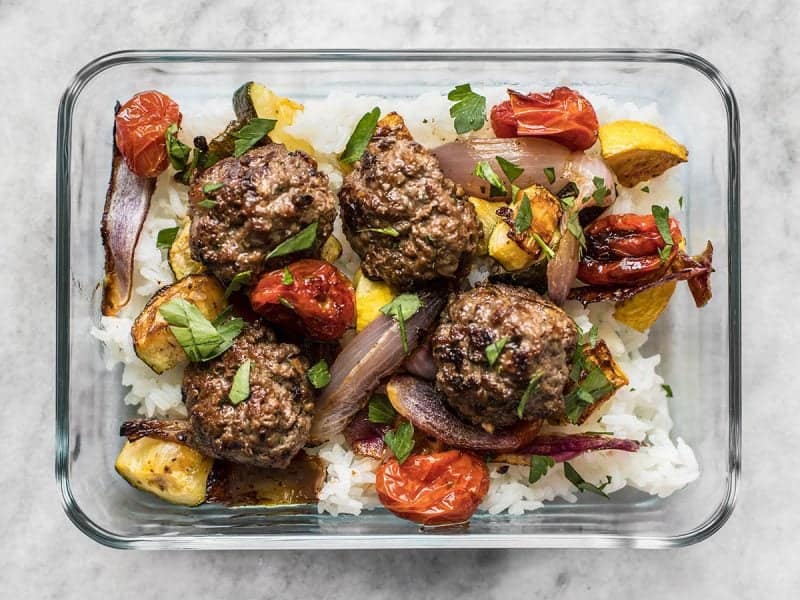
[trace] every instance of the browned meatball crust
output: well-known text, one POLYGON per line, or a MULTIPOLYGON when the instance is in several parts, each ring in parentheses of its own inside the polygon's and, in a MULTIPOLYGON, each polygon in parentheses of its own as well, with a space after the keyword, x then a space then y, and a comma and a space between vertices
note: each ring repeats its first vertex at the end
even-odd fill
POLYGON ((328 176, 318 170, 316 161, 301 151, 289 152, 282 144, 269 144, 249 151, 237 158, 231 157, 221 160, 201 173, 189 188, 192 221, 190 237, 193 258, 207 265, 211 272, 227 283, 238 273, 252 270, 252 278, 265 271, 304 257, 317 256, 321 246, 331 233, 336 215, 336 197, 328 188, 328 176), (266 256, 281 243, 316 221, 319 225, 314 247, 305 251, 267 260, 266 256), (206 193, 202 189, 209 184, 223 184, 222 188, 206 193), (215 202, 210 208, 198 204, 207 198, 215 202))
POLYGON ((483 284, 469 291, 454 294, 442 314, 440 323, 432 337, 432 351, 437 370, 436 383, 451 407, 465 419, 488 428, 508 426, 518 421, 517 408, 532 378, 538 376, 538 383, 524 406, 523 419, 545 418, 563 414, 565 387, 569 381, 570 364, 578 339, 576 324, 564 311, 529 289, 501 284, 483 284), (494 366, 490 368, 485 347, 502 338, 509 338, 494 366))
POLYGON ((482 233, 474 208, 466 199, 463 189, 444 176, 436 158, 427 150, 413 140, 399 115, 392 113, 381 121, 363 156, 345 178, 339 197, 342 210, 344 232, 353 249, 362 259, 361 269, 370 279, 381 279, 392 285, 402 288, 439 278, 452 278, 462 276, 482 233))
POLYGON ((183 382, 183 393, 193 431, 195 445, 206 454, 221 459, 267 467, 284 468, 304 445, 307 439, 313 417, 314 396, 306 377, 308 364, 294 344, 276 343, 273 332, 259 322, 247 326, 229 349, 219 357, 207 362, 190 364, 186 369, 183 382), (241 365, 251 359, 250 384, 250 397, 236 405, 231 404, 229 396, 234 376, 241 365))

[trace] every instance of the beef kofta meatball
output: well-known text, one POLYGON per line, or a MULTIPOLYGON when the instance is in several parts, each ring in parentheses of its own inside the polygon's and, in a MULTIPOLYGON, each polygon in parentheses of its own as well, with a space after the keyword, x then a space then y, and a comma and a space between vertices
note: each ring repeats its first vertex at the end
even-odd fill
POLYGON ((345 234, 353 249, 362 258, 361 269, 371 279, 381 279, 392 285, 402 288, 439 278, 453 278, 462 274, 482 234, 474 208, 466 199, 463 189, 444 176, 436 158, 427 150, 413 140, 401 117, 394 112, 381 120, 364 154, 347 176, 339 193, 345 234))
POLYGON ((442 314, 441 321, 432 337, 432 351, 437 370, 436 378, 437 386, 453 409, 464 418, 487 429, 512 425, 518 421, 517 408, 532 379, 538 380, 524 406, 523 419, 545 418, 563 414, 564 407, 563 392, 569 380, 570 364, 579 338, 575 322, 561 309, 529 289, 501 284, 483 284, 469 291, 453 294, 442 314), (494 365, 490 367, 486 352, 487 346, 502 339, 507 340, 494 365))
POLYGON ((230 348, 218 358, 202 363, 192 363, 186 369, 183 382, 183 393, 192 429, 193 445, 205 454, 221 459, 267 467, 284 468, 304 445, 307 439, 313 417, 314 396, 306 377, 308 363, 300 354, 299 348, 293 344, 277 343, 273 332, 260 322, 246 325, 230 348), (249 384, 250 396, 235 405, 229 399, 233 379, 240 366, 247 360, 251 361, 249 384))
POLYGON ((210 271, 226 283, 239 273, 251 270, 251 280, 266 270, 279 267, 296 259, 318 255, 321 246, 331 233, 336 215, 336 197, 328 188, 328 176, 318 170, 316 161, 301 151, 289 152, 282 144, 269 144, 249 151, 239 157, 226 157, 199 174, 189 189, 192 222, 190 233, 192 257, 207 265, 210 271), (280 244, 314 222, 319 223, 315 243, 307 250, 267 260, 266 256, 280 244), (200 204, 205 199, 214 203, 206 206, 200 204))

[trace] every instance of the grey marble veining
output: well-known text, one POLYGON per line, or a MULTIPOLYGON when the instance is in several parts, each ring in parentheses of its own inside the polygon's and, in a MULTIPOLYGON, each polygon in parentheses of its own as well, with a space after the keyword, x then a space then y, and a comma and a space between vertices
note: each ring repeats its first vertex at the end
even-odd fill
POLYGON ((0 473, 0 598, 212 597, 383 598, 564 598, 569 597, 748 598, 771 592, 787 598, 800 584, 795 536, 800 520, 792 493, 796 470, 796 347, 800 324, 783 313, 799 293, 800 204, 791 185, 798 170, 800 139, 800 10, 795 2, 716 0, 701 3, 632 1, 537 3, 512 0, 488 3, 430 1, 415 3, 379 0, 342 2, 265 1, 199 2, 31 2, 0 0, 0 54, 4 63, 0 86, 0 188, 3 192, 0 243, 0 340, 0 430, 3 442, 0 473), (502 551, 138 553, 113 551, 93 543, 70 524, 60 509, 53 473, 54 213, 54 147, 57 100, 75 71, 96 56, 121 48, 502 47, 574 47, 676 47, 697 52, 718 66, 731 82, 742 110, 744 475, 737 510, 722 530, 705 543, 679 551, 502 551))

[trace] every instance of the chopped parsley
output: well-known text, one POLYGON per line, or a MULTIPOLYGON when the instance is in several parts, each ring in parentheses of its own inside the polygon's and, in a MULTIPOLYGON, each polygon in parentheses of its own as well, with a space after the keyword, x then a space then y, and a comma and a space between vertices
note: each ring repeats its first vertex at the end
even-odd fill
POLYGON ((597 325, 593 324, 587 333, 581 332, 579 338, 579 344, 589 344, 592 349, 597 345, 599 331, 597 325))
POLYGON ((532 235, 537 244, 539 245, 542 251, 547 257, 551 259, 555 257, 555 252, 547 245, 538 233, 532 231, 532 235))
POLYGON ((385 235, 392 237, 399 237, 400 233, 393 227, 389 226, 390 227, 378 228, 366 228, 357 230, 358 233, 363 232, 373 232, 385 235))
POLYGON ((177 138, 178 128, 177 123, 172 123, 167 129, 165 133, 166 147, 170 163, 176 171, 183 171, 189 163, 189 157, 192 149, 177 138))
POLYGON ((315 221, 303 229, 298 233, 281 243, 267 255, 266 259, 269 259, 301 251, 312 247, 316 240, 318 227, 318 221, 315 221))
POLYGON ((518 418, 522 419, 527 402, 537 389, 543 375, 541 372, 537 372, 531 378, 517 406, 517 414, 518 418))
POLYGON ((195 362, 206 361, 218 356, 230 347, 243 328, 245 322, 240 318, 230 318, 230 312, 226 310, 211 323, 195 305, 182 298, 176 298, 160 306, 158 310, 160 314, 167 322, 174 336, 183 349, 190 361, 195 362))
POLYGON ((454 120, 454 126, 457 133, 462 134, 472 131, 477 131, 481 129, 486 121, 486 98, 472 90, 470 84, 466 83, 457 86, 447 94, 448 99, 454 102, 449 111, 450 115, 454 120))
POLYGON ((555 465, 554 459, 548 456, 536 455, 531 455, 530 460, 530 469, 529 471, 528 482, 532 484, 539 480, 555 465))
POLYGON ((286 308, 290 310, 294 310, 294 307, 292 303, 287 299, 283 297, 279 297, 278 299, 280 304, 286 308))
POLYGON ((510 182, 512 182, 518 178, 525 170, 520 167, 500 156, 496 156, 495 158, 499 166, 510 182))
POLYGON ((548 183, 552 184, 554 183, 556 179, 555 170, 553 167, 547 167, 543 169, 543 170, 548 182, 548 183))
POLYGON ((523 192, 522 200, 519 204, 515 218, 514 223, 515 230, 519 233, 526 231, 531 227, 532 221, 532 212, 530 200, 527 194, 523 192))
POLYGON ((242 287, 250 282, 252 271, 248 270, 246 271, 240 272, 235 275, 227 287, 224 294, 225 298, 228 298, 233 293, 239 291, 242 287))
POLYGON ((408 343, 405 325, 406 320, 412 317, 423 305, 418 295, 410 293, 406 293, 397 296, 390 302, 380 308, 380 312, 398 322, 404 353, 408 355, 408 343))
POLYGON ((665 262, 669 257, 673 249, 674 243, 670 230, 669 221, 669 208, 655 205, 651 205, 651 210, 657 228, 665 245, 659 252, 661 260, 665 262))
POLYGON ((205 208, 212 208, 217 205, 217 202, 208 198, 206 198, 198 202, 198 206, 205 208))
POLYGON ((581 249, 586 249, 586 240, 583 229, 580 224, 578 213, 573 213, 568 216, 567 229, 575 238, 579 242, 581 249))
POLYGON ((573 362, 570 373, 570 377, 574 384, 573 388, 566 396, 564 400, 564 410, 567 420, 572 423, 577 423, 586 408, 613 391, 614 387, 600 367, 586 357, 579 344, 573 355, 573 362))
POLYGON ((473 172, 473 174, 489 183, 490 187, 490 197, 504 196, 507 192, 507 189, 502 181, 495 172, 487 161, 480 161, 476 166, 473 172))
POLYGON ((203 185, 202 190, 205 195, 212 194, 225 186, 223 183, 212 182, 207 184, 203 185))
POLYGON ((288 267, 284 267, 282 275, 282 284, 286 286, 292 285, 294 282, 294 278, 288 267))
POLYGON ((250 396, 250 382, 251 360, 247 359, 238 368, 234 376, 229 394, 229 399, 232 405, 236 405, 245 400, 250 396))
POLYGON ((679 208, 682 209, 683 209, 684 200, 683 196, 680 196, 678 199, 679 208))
POLYGON ((673 392, 671 386, 667 384, 662 384, 661 386, 665 393, 667 398, 672 398, 673 396, 673 392))
POLYGON ((170 249, 176 238, 180 228, 178 227, 173 227, 160 230, 157 235, 156 244, 157 248, 162 249, 170 249))
POLYGON ((595 191, 593 192, 592 196, 599 206, 603 206, 605 203, 605 198, 611 194, 610 190, 605 186, 605 182, 603 178, 595 176, 593 178, 593 182, 595 187, 595 191))
POLYGON ((501 337, 496 340, 485 347, 485 353, 490 368, 493 367, 510 338, 508 337, 501 337))
POLYGON ((397 413, 391 404, 387 396, 382 394, 374 394, 370 399, 368 409, 368 420, 373 423, 393 425, 396 419, 397 413))
POLYGON ((641 189, 641 191, 645 193, 649 193, 650 191, 650 190, 649 186, 643 186, 641 189))
POLYGON ((414 426, 408 421, 404 421, 394 430, 386 432, 383 439, 386 444, 393 453, 401 465, 406 460, 413 450, 414 446, 414 426))
POLYGON ((358 122, 349 139, 344 150, 339 158, 340 162, 348 165, 360 160, 372 137, 379 121, 381 112, 379 107, 374 107, 372 110, 362 116, 358 122))
POLYGON ((316 389, 320 389, 326 386, 330 381, 331 377, 327 362, 323 359, 322 359, 308 369, 307 377, 312 386, 316 389))
POLYGON ((611 483, 611 477, 607 475, 607 481, 598 486, 592 484, 585 481, 581 475, 569 464, 571 463, 564 461, 564 472, 565 478, 569 481, 581 492, 590 492, 601 496, 608 499, 608 495, 602 490, 611 483))
POLYGON ((275 126, 277 121, 273 119, 251 118, 245 125, 236 131, 232 132, 232 136, 235 138, 233 156, 238 158, 253 147, 267 135, 275 126))

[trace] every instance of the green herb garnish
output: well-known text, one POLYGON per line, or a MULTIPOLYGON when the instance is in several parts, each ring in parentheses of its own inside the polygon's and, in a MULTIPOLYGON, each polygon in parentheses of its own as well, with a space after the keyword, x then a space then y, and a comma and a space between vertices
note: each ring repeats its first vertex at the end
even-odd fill
POLYGON ((500 156, 496 156, 495 159, 503 172, 511 183, 519 177, 525 170, 500 156))
POLYGON ((528 230, 531 226, 532 222, 532 212, 530 200, 527 194, 523 193, 522 199, 519 205, 517 212, 515 216, 514 225, 516 232, 521 233, 528 230))
POLYGON ((214 182, 208 183, 203 185, 202 190, 205 195, 212 194, 225 186, 223 183, 214 182))
POLYGON ((205 208, 212 208, 217 205, 217 202, 213 200, 206 198, 198 202, 198 206, 205 208))
POLYGON ((659 254, 662 261, 666 262, 673 249, 674 242, 670 231, 669 220, 669 208, 655 205, 651 205, 651 210, 657 228, 665 244, 663 248, 659 250, 659 254))
POLYGON ((581 332, 579 338, 579 344, 589 344, 592 349, 597 345, 599 331, 597 325, 593 324, 587 333, 581 332))
POLYGON ((292 303, 287 299, 283 297, 279 297, 278 299, 280 304, 286 308, 291 309, 289 310, 294 310, 294 307, 292 303))
POLYGON ((405 321, 413 316, 423 305, 418 295, 409 293, 405 293, 397 296, 390 302, 379 309, 381 313, 396 320, 399 326, 404 353, 408 354, 408 344, 405 326, 405 321))
POLYGON ((649 186, 643 186, 641 189, 641 191, 645 193, 649 193, 650 191, 650 190, 649 186))
POLYGON ((489 183, 490 187, 490 197, 505 196, 507 192, 507 189, 502 181, 489 164, 488 161, 482 161, 476 164, 473 174, 489 183))
POLYGON ((160 230, 157 235, 156 244, 157 248, 162 249, 170 249, 175 240, 180 228, 178 227, 173 227, 160 230))
POLYGON ((293 284, 294 280, 293 276, 288 267, 284 267, 282 277, 282 284, 288 286, 293 284))
POLYGON ((530 380, 517 406, 517 414, 518 418, 522 419, 525 407, 529 399, 535 392, 543 375, 541 372, 537 372, 530 380))
POLYGON ((330 381, 331 377, 327 362, 323 359, 312 366, 307 373, 307 377, 312 386, 317 389, 320 389, 326 386, 330 381))
POLYGON ((583 478, 570 464, 571 463, 564 461, 564 472, 565 478, 573 484, 576 488, 582 492, 590 492, 601 496, 608 499, 608 495, 603 490, 611 481, 610 476, 607 476, 607 481, 599 486, 588 483, 583 478))
POLYGON ((456 103, 450 109, 449 114, 454 120, 454 126, 457 133, 462 134, 472 131, 477 131, 481 129, 486 121, 486 98, 472 91, 470 84, 466 83, 457 86, 447 94, 448 99, 456 103))
POLYGON ((364 232, 373 232, 393 237, 399 237, 400 233, 393 227, 389 226, 390 227, 378 228, 366 228, 358 230, 357 229, 357 233, 364 232))
POLYGON ((266 136, 275 126, 277 121, 273 119, 251 118, 244 126, 231 133, 235 139, 233 157, 240 157, 266 136))
POLYGON ((251 360, 247 359, 240 365, 235 374, 232 383, 231 389, 229 393, 229 399, 232 405, 236 405, 245 400, 250 396, 250 382, 251 360))
POLYGON ((673 392, 671 386, 667 384, 662 384, 661 386, 665 393, 667 398, 672 398, 673 396, 673 392))
POLYGON ((218 356, 228 349, 245 324, 241 318, 233 318, 223 321, 219 317, 212 323, 205 317, 195 305, 181 298, 177 298, 159 306, 159 312, 169 325, 171 331, 185 352, 190 361, 197 362, 209 360, 218 356))
POLYGON ((387 432, 384 436, 384 441, 395 456, 401 465, 406 460, 413 450, 414 446, 414 426, 408 421, 403 421, 395 430, 387 432))
POLYGON ((583 229, 580 224, 577 212, 569 215, 567 225, 568 230, 575 238, 579 242, 581 250, 586 248, 586 241, 583 229))
POLYGON ((567 196, 563 198, 559 198, 563 210, 573 209, 574 203, 577 197, 571 196, 567 196))
POLYGON ((369 143, 373 135, 380 117, 381 112, 378 107, 374 107, 371 111, 363 115, 358 122, 339 159, 343 164, 353 164, 361 158, 369 143))
POLYGON ((574 387, 566 396, 564 400, 564 411, 568 421, 574 424, 578 421, 586 408, 598 400, 614 390, 614 386, 608 379, 601 368, 585 358, 579 347, 576 352, 570 376, 575 383, 574 387), (585 372, 585 377, 581 380, 581 375, 585 372))
POLYGON ((267 255, 266 259, 269 259, 305 250, 313 246, 316 240, 318 227, 318 220, 303 229, 295 235, 289 238, 280 244, 267 255))
POLYGON ((547 167, 543 169, 545 175, 548 181, 548 183, 552 184, 554 183, 556 179, 555 170, 553 167, 547 167))
POLYGON ((384 424, 394 424, 397 414, 386 395, 380 394, 374 394, 369 401, 368 412, 368 420, 373 423, 384 424))
POLYGON ((595 190, 592 195, 598 205, 603 206, 605 201, 605 198, 610 195, 610 191, 605 185, 604 179, 600 177, 595 176, 593 179, 595 190))
POLYGON ((555 257, 555 252, 547 245, 538 233, 532 231, 532 235, 537 244, 539 245, 542 251, 547 257, 551 259, 555 257))
POLYGON ((490 368, 493 367, 510 338, 508 337, 501 337, 485 347, 485 353, 490 368))
POLYGON ((167 129, 165 133, 166 147, 170 163, 176 171, 183 171, 187 166, 191 150, 189 146, 181 142, 177 137, 178 129, 177 123, 172 123, 167 129))
POLYGON ((683 206, 684 200, 683 196, 680 196, 678 199, 679 208, 683 210, 683 206))
POLYGON ((530 460, 530 467, 528 480, 529 484, 533 484, 546 474, 555 464, 554 459, 548 456, 536 455, 531 455, 530 460))
POLYGON ((231 294, 240 290, 244 285, 249 284, 252 273, 251 269, 236 274, 227 287, 224 294, 225 298, 228 298, 231 294))

